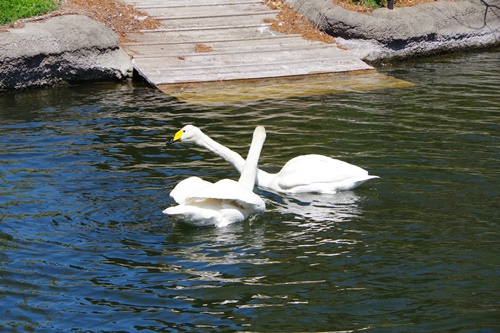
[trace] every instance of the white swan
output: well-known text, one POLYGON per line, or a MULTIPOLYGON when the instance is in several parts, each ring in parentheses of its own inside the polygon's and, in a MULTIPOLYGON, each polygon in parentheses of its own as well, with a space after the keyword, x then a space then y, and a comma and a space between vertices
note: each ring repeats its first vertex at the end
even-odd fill
MULTIPOLYGON (((321 155, 311 154, 295 157, 288 161, 278 173, 274 174, 268 173, 262 170, 258 169, 256 183, 259 186, 271 189, 277 192, 290 193, 335 193, 342 190, 350 190, 357 187, 370 179, 379 178, 378 176, 369 175, 367 171, 359 167, 346 162, 321 155)), ((220 144, 215 141, 202 132, 199 128, 192 125, 186 125, 174 135, 173 139, 169 140, 166 144, 169 145, 178 142, 192 142, 211 151, 220 156, 231 164, 240 172, 242 172, 245 161, 239 154, 220 144)))
POLYGON ((258 195, 253 192, 256 177, 258 160, 266 135, 264 127, 258 126, 255 130, 247 158, 243 164, 241 175, 238 182, 228 179, 223 179, 213 184, 198 177, 191 177, 182 181, 171 191, 170 196, 180 205, 167 208, 162 213, 177 217, 186 224, 197 226, 213 226, 222 227, 232 223, 242 221, 255 212, 263 212, 265 208, 265 203, 258 195))

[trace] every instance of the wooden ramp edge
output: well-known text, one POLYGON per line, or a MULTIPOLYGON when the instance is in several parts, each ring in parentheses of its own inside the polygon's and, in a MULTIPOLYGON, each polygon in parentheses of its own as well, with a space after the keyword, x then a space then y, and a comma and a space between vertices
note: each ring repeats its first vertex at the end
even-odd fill
POLYGON ((127 34, 128 41, 122 46, 133 59, 134 69, 152 85, 164 92, 188 103, 219 103, 322 94, 332 92, 369 90, 406 85, 400 80, 389 78, 375 72, 373 68, 349 51, 332 44, 305 40, 299 35, 287 35, 271 30, 269 20, 276 17, 279 11, 271 9, 258 0, 120 0, 132 5, 161 22, 162 28, 127 34))
POLYGON ((412 83, 382 74, 374 70, 367 70, 363 71, 356 71, 286 77, 250 80, 241 80, 176 84, 164 84, 156 86, 161 91, 186 103, 199 105, 244 103, 258 100, 281 99, 338 93, 367 91, 385 89, 404 88, 414 86, 412 83))

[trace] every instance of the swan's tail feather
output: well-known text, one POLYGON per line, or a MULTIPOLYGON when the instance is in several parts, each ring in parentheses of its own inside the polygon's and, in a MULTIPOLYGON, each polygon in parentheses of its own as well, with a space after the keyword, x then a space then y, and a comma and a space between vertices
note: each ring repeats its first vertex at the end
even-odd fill
POLYGON ((266 138, 266 134, 264 126, 257 126, 254 132, 252 141, 246 161, 243 170, 239 179, 239 183, 251 190, 253 190, 257 173, 257 168, 258 162, 262 148, 266 138))

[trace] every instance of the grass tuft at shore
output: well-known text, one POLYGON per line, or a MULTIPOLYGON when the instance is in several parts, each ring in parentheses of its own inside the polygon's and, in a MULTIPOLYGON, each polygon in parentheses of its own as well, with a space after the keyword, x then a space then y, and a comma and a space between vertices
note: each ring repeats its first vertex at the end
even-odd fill
POLYGON ((56 10, 60 7, 60 0, 0 0, 0 24, 13 24, 16 20, 35 16, 40 15, 56 10))

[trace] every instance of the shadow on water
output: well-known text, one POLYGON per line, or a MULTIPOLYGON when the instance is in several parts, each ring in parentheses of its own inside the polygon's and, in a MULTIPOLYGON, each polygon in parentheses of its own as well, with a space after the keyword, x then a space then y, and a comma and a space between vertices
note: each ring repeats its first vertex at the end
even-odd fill
POLYGON ((383 73, 414 83, 414 87, 207 106, 191 106, 140 84, 121 85, 103 84, 54 88, 0 95, 0 250, 1 303, 10 305, 1 312, 0 327, 7 331, 84 331, 209 332, 218 331, 287 332, 346 331, 405 332, 493 332, 498 330, 498 170, 499 146, 498 89, 500 85, 498 49, 494 51, 428 59, 381 68, 383 73), (273 173, 292 157, 313 152, 338 158, 362 167, 382 178, 369 181, 355 190, 325 196, 307 195, 285 196, 259 188, 255 191, 266 200, 268 211, 245 222, 222 228, 185 228, 171 221, 160 212, 174 202, 167 194, 181 180, 194 174, 210 181, 238 177, 236 171, 218 157, 198 147, 186 145, 166 147, 165 141, 188 122, 201 127, 214 139, 245 155, 255 124, 265 125, 268 133, 259 166, 273 173))

